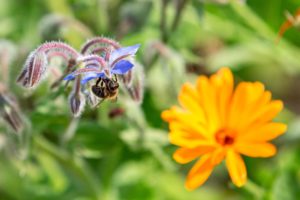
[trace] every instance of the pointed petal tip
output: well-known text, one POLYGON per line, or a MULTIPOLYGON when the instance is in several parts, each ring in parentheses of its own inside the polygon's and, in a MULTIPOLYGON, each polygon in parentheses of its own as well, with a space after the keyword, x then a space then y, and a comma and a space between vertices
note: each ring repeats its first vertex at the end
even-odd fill
POLYGON ((185 189, 190 192, 194 191, 196 188, 190 186, 186 180, 185 185, 185 189))
POLYGON ((76 79, 74 78, 76 77, 72 74, 70 74, 66 76, 63 80, 67 81, 72 80, 76 79))
POLYGON ((116 63, 113 67, 111 71, 114 74, 125 74, 135 65, 127 60, 120 60, 120 61, 116 63))

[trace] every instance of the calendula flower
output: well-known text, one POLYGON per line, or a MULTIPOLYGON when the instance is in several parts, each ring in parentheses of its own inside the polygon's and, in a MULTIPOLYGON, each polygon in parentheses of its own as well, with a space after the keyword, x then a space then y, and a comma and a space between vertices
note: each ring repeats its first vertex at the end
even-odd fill
POLYGON ((190 190, 194 189, 200 186, 208 179, 214 168, 224 160, 226 161, 226 165, 231 179, 236 186, 240 187, 244 185, 247 179, 247 173, 245 164, 241 155, 252 157, 268 157, 273 156, 276 152, 276 147, 269 141, 286 132, 286 125, 282 123, 272 122, 272 120, 283 108, 283 103, 278 100, 271 100, 271 93, 265 90, 264 85, 259 82, 242 82, 234 89, 233 75, 228 68, 223 68, 209 78, 205 76, 200 76, 197 80, 196 86, 189 83, 184 84, 178 98, 180 106, 175 106, 167 110, 162 113, 162 118, 169 123, 170 130, 169 137, 171 143, 180 147, 174 154, 173 157, 178 163, 184 164, 198 159, 188 174, 186 182, 186 188, 190 190))

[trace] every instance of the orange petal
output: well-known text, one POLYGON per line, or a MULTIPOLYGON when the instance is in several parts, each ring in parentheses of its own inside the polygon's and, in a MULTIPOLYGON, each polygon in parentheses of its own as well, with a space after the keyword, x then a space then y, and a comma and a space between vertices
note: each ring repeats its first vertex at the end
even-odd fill
POLYGON ((181 148, 177 149, 173 155, 174 160, 178 162, 178 163, 185 164, 189 162, 190 162, 198 157, 199 157, 204 154, 208 153, 214 150, 216 148, 212 146, 200 146, 202 147, 190 148, 181 148))
POLYGON ((217 165, 222 162, 224 158, 226 153, 223 148, 220 148, 220 147, 216 149, 211 153, 211 161, 214 166, 217 165))
POLYGON ((178 146, 190 148, 193 148, 201 146, 214 146, 215 144, 215 142, 213 141, 205 140, 201 138, 198 138, 194 135, 190 135, 184 132, 178 131, 172 131, 171 133, 170 131, 169 137, 170 143, 171 143, 178 146))
POLYGON ((234 127, 237 125, 235 124, 241 123, 241 115, 244 114, 245 108, 246 108, 250 93, 250 83, 245 82, 241 82, 237 87, 234 92, 230 106, 229 117, 229 119, 228 123, 229 127, 234 127))
POLYGON ((195 101, 199 103, 200 101, 200 99, 197 91, 195 87, 190 83, 187 83, 183 84, 183 85, 181 89, 181 92, 193 99, 195 101))
POLYGON ((287 131, 287 127, 285 124, 281 123, 277 123, 273 122, 275 123, 268 123, 264 125, 257 128, 254 128, 244 134, 240 134, 238 138, 236 139, 239 141, 244 141, 261 142, 265 142, 276 138, 287 131))
POLYGON ((175 117, 172 111, 170 110, 166 110, 161 113, 161 117, 164 121, 169 122, 175 119, 175 117))
POLYGON ((269 92, 265 92, 264 90, 264 86, 263 84, 259 82, 254 82, 256 83, 248 83, 248 90, 247 97, 242 108, 243 110, 239 112, 238 110, 237 114, 238 112, 238 122, 235 126, 235 129, 238 130, 244 128, 245 124, 248 124, 250 118, 258 112, 271 100, 266 97, 271 97, 269 96, 269 92))
POLYGON ((211 164, 210 155, 205 155, 201 157, 192 168, 189 173, 187 177, 186 183, 185 185, 188 190, 192 190, 195 189, 203 184, 208 178, 212 172, 214 166, 211 164))
MULTIPOLYGON (((260 115, 270 102, 271 100, 271 93, 268 91, 266 91, 261 94, 262 95, 257 94, 257 96, 250 105, 246 107, 247 110, 245 116, 242 121, 238 121, 240 122, 234 126, 236 130, 237 130, 240 132, 245 132, 249 130, 249 126, 253 127, 253 125, 252 125, 256 118, 260 115)), ((258 88, 254 90, 258 90, 260 88, 258 88)))
POLYGON ((240 153, 247 156, 252 157, 270 157, 276 154, 276 147, 272 144, 264 142, 265 143, 242 143, 240 142, 235 145, 235 149, 240 153))
MULTIPOLYGON (((276 117, 281 110, 283 109, 283 105, 282 101, 276 100, 275 100, 263 105, 261 101, 261 105, 257 104, 257 111, 253 112, 249 117, 245 124, 239 126, 243 128, 239 130, 241 131, 239 132, 245 132, 250 129, 251 129, 251 127, 259 125, 272 121, 272 119, 276 117)), ((267 98, 269 98, 269 95, 266 95, 267 98)), ((270 93, 265 93, 268 94, 270 93)))
POLYGON ((200 76, 197 80, 197 89, 199 93, 199 98, 200 96, 201 100, 202 107, 206 116, 207 123, 210 130, 210 132, 214 132, 218 128, 220 120, 217 112, 216 97, 216 89, 207 77, 203 76, 200 76))
POLYGON ((190 84, 186 83, 187 84, 184 84, 178 96, 178 99, 181 106, 187 110, 191 112, 197 114, 195 115, 198 119, 199 117, 199 121, 205 121, 205 115, 203 110, 200 104, 199 100, 200 99, 194 96, 197 95, 193 93, 196 93, 192 90, 194 90, 190 84))
POLYGON ((206 139, 212 138, 212 137, 203 125, 198 123, 192 122, 193 121, 188 119, 190 118, 184 118, 184 116, 182 116, 179 120, 170 122, 169 125, 171 132, 175 131, 179 131, 186 132, 199 138, 208 138, 206 139))
POLYGON ((221 126, 225 126, 226 122, 227 115, 229 110, 229 103, 232 95, 233 89, 233 76, 229 68, 222 68, 222 69, 218 71, 217 76, 222 80, 218 89, 217 96, 217 101, 218 111, 220 119, 221 126))
POLYGON ((273 100, 275 101, 271 101, 270 103, 262 113, 262 114, 259 119, 259 121, 263 122, 267 122, 272 120, 283 108, 283 102, 279 100, 273 100))
POLYGON ((246 169, 245 164, 241 156, 233 150, 231 149, 229 150, 228 151, 226 157, 226 165, 229 172, 229 174, 233 183, 237 186, 240 187, 244 185, 247 180, 247 173, 246 169))
POLYGON ((195 135, 200 138, 208 138, 206 137, 205 137, 207 130, 200 124, 193 123, 189 124, 184 123, 180 121, 174 121, 170 123, 169 122, 169 127, 171 132, 176 131, 180 131, 187 132, 187 133, 195 135))

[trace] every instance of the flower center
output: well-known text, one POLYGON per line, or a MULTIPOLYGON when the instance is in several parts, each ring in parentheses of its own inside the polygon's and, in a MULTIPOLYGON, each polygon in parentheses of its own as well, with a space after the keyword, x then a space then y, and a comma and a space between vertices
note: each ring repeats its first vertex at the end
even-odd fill
POLYGON ((215 138, 217 142, 218 143, 224 146, 227 145, 232 145, 234 143, 235 135, 236 137, 236 132, 233 130, 227 128, 223 128, 219 130, 218 130, 215 135, 215 138))

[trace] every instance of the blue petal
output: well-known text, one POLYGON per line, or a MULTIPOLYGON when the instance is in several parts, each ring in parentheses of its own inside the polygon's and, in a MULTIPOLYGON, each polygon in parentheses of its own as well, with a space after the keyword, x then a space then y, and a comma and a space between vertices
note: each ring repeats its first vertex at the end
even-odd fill
POLYGON ((121 60, 115 64, 111 71, 114 74, 124 74, 130 70, 134 65, 130 62, 126 60, 121 60))
POLYGON ((140 46, 140 44, 136 44, 136 45, 125 47, 117 49, 114 51, 112 53, 110 57, 110 63, 114 62, 117 59, 124 56, 134 55, 136 53, 140 46))
POLYGON ((97 66, 91 65, 87 66, 85 68, 79 69, 67 75, 64 79, 65 80, 74 80, 76 76, 80 75, 81 74, 92 73, 96 74, 97 73, 101 73, 101 69, 100 71, 97 66))
POLYGON ((82 85, 86 84, 87 82, 93 79, 101 77, 104 77, 104 73, 96 73, 88 72, 90 73, 85 73, 85 74, 82 79, 81 82, 82 85))
POLYGON ((70 80, 74 80, 76 76, 72 73, 70 74, 69 74, 63 79, 69 81, 70 80))

